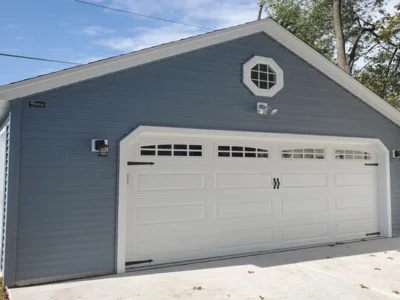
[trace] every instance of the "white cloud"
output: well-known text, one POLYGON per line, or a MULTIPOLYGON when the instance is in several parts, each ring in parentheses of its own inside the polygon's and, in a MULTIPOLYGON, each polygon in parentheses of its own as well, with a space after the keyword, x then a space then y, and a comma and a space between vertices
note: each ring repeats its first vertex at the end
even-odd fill
POLYGON ((34 39, 33 37, 23 36, 16 36, 15 39, 18 40, 33 41, 34 39))
POLYGON ((22 27, 22 25, 18 24, 8 24, 3 27, 6 29, 17 29, 22 27))
POLYGON ((102 45, 118 51, 127 52, 138 50, 169 42, 178 40, 192 36, 202 33, 202 31, 198 29, 188 27, 184 27, 179 25, 169 25, 164 27, 152 28, 143 30, 139 33, 138 33, 133 37, 118 37, 106 39, 102 39, 96 42, 98 45, 102 45))
POLYGON ((159 1, 139 0, 112 0, 110 6, 111 6, 118 9, 126 10, 137 13, 144 14, 150 14, 148 15, 158 14, 162 12, 162 2, 164 2, 164 0, 159 1))
POLYGON ((214 28, 221 28, 255 20, 256 18, 258 6, 255 0, 168 0, 151 1, 145 0, 112 0, 110 5, 113 7, 137 13, 155 16, 180 22, 214 28))
MULTIPOLYGON (((255 20, 257 13, 257 1, 251 0, 186 0, 161 0, 157 1, 139 0, 112 0, 110 5, 114 7, 138 13, 151 15, 184 23, 208 28, 217 29, 228 27, 255 20)), ((122 52, 127 52, 141 49, 205 33, 207 30, 199 28, 159 21, 153 21, 156 27, 148 28, 141 27, 127 30, 130 34, 129 36, 122 36, 99 40, 95 43, 122 52)))
POLYGON ((187 22, 185 23, 192 22, 204 24, 212 24, 212 27, 217 29, 229 27, 256 20, 258 7, 256 1, 236 1, 235 5, 231 2, 224 1, 215 1, 211 6, 207 5, 201 6, 189 11, 189 12, 184 19, 187 22))
POLYGON ((85 27, 77 33, 83 34, 89 36, 94 36, 105 35, 115 33, 115 30, 98 26, 89 26, 85 27))

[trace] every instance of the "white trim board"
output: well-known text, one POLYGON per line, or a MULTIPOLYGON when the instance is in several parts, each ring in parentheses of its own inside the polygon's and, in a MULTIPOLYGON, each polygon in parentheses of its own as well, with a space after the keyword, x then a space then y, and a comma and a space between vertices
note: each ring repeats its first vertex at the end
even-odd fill
POLYGON ((206 47, 257 33, 263 32, 293 52, 297 55, 379 112, 398 125, 400 125, 400 112, 349 75, 328 60, 323 56, 271 19, 265 19, 225 29, 170 43, 123 55, 107 59, 81 66, 15 83, 0 87, 0 105, 4 102, 53 89, 115 72, 130 68, 206 47))
POLYGON ((291 134, 265 133, 254 132, 232 131, 208 130, 202 130, 183 128, 155 127, 151 126, 140 126, 120 141, 119 154, 119 181, 118 206, 117 229, 117 251, 116 265, 117 273, 125 273, 127 221, 127 215, 128 187, 126 179, 128 172, 127 162, 130 158, 129 145, 144 133, 149 137, 153 135, 157 137, 164 135, 169 138, 174 137, 190 137, 194 136, 201 138, 211 137, 216 139, 229 136, 230 139, 237 139, 243 142, 244 140, 255 141, 294 141, 302 143, 311 142, 316 142, 329 144, 336 143, 354 145, 372 145, 377 154, 378 170, 378 207, 380 235, 384 237, 392 237, 391 201, 390 168, 389 151, 379 139, 362 138, 352 137, 322 136, 291 134))
MULTIPOLYGON (((283 88, 284 84, 284 72, 280 67, 273 59, 268 57, 254 56, 243 65, 242 76, 242 80, 244 84, 253 94, 257 96, 272 97, 283 88), (252 76, 252 68, 259 64, 265 64, 269 66, 275 73, 276 81, 275 85, 271 88, 267 89, 263 89, 257 86, 253 83, 252 76)), ((258 74, 261 73, 259 69, 258 74)), ((257 79, 260 81, 260 78, 257 79)))

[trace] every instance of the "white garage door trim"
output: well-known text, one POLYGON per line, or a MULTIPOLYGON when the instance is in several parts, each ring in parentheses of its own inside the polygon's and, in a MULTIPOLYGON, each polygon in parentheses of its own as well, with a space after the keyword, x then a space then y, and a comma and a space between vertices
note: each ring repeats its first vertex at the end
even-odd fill
POLYGON ((384 237, 392 237, 391 214, 390 166, 389 155, 389 151, 379 139, 371 139, 347 137, 327 136, 302 135, 294 134, 262 133, 235 131, 202 130, 192 129, 163 127, 141 126, 132 132, 120 142, 119 169, 118 219, 117 220, 117 273, 125 273, 127 218, 126 212, 128 199, 126 182, 128 173, 127 162, 129 159, 128 145, 144 133, 147 135, 155 134, 156 135, 165 134, 172 135, 176 137, 195 136, 199 138, 204 137, 211 137, 216 138, 230 136, 230 138, 243 140, 256 138, 265 141, 272 140, 299 141, 314 141, 330 143, 353 144, 369 144, 373 145, 376 151, 378 164, 378 190, 379 222, 380 235, 384 237))

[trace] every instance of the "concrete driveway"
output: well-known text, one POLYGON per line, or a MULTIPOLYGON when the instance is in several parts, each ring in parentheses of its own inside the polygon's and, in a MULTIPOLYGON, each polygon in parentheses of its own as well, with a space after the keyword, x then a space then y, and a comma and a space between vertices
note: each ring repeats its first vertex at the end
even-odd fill
POLYGON ((296 299, 400 299, 400 269, 400 239, 392 239, 382 239, 353 243, 291 251, 181 266, 129 273, 122 275, 110 276, 30 287, 11 289, 11 300, 119 300, 138 299, 142 300, 211 299, 247 300, 296 299))

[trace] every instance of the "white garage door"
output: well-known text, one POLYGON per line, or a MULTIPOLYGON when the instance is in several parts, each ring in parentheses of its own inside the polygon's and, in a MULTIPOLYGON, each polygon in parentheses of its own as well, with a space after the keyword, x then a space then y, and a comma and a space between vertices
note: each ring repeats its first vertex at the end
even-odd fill
POLYGON ((134 265, 138 262, 152 260, 152 265, 265 250, 302 246, 362 238, 379 231, 378 219, 376 155, 371 145, 329 143, 312 141, 243 139, 236 138, 229 133, 225 136, 207 137, 142 134, 129 146, 126 261, 134 265))

